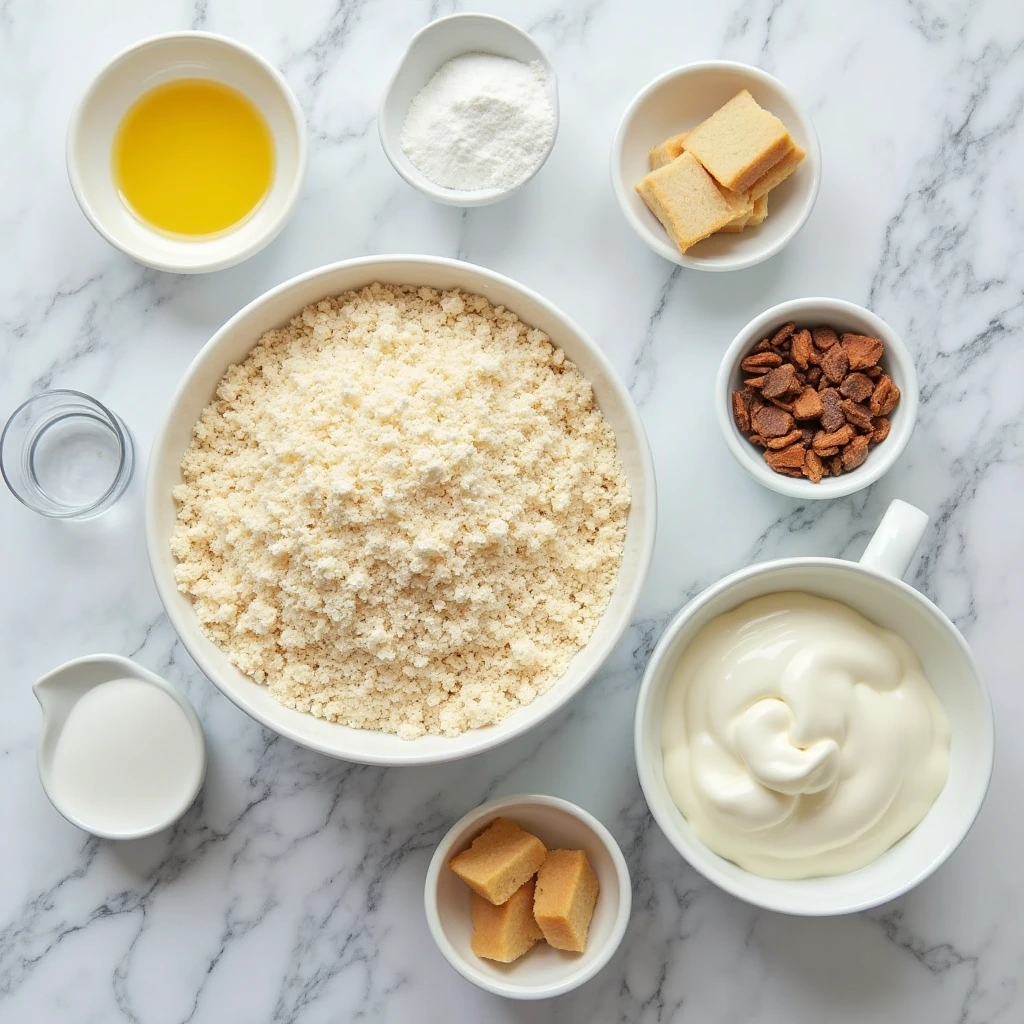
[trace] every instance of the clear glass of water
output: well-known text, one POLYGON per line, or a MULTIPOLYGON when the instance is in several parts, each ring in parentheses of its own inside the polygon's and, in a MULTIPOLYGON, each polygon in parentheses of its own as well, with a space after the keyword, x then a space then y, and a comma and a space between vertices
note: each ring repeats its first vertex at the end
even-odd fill
POLYGON ((134 466, 134 447, 129 431, 119 417, 93 398, 74 390, 52 390, 32 397, 14 411, 0 437, 0 470, 9 489, 24 505, 47 517, 77 520, 89 519, 107 511, 120 497, 130 481, 134 466))

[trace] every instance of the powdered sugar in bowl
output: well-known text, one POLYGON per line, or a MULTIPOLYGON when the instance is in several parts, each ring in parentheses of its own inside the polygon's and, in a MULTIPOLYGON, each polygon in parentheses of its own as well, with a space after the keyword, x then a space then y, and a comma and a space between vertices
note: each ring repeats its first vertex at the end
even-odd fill
POLYGON ((437 202, 464 207, 488 205, 519 191, 538 171, 552 150, 559 125, 555 73, 544 53, 529 35, 505 20, 481 14, 457 14, 430 23, 413 38, 384 94, 377 121, 382 145, 393 166, 406 181, 437 202), (489 102, 480 103, 479 122, 450 116, 459 94, 475 85, 486 91, 489 102))

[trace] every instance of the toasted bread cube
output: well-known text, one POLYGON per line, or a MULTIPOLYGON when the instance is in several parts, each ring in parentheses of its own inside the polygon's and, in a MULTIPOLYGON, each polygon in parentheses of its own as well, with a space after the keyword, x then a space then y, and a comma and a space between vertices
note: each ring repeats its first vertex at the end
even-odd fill
POLYGON ((533 916, 533 906, 535 895, 535 879, 531 878, 500 905, 496 906, 475 892, 470 892, 472 928, 471 948, 477 956, 505 963, 514 961, 528 951, 543 935, 533 916))
POLYGON ((680 157, 650 173, 635 187, 651 211, 664 226, 674 244, 683 252, 702 239, 707 237, 738 217, 748 215, 753 204, 745 194, 734 194, 720 188, 694 157, 685 151, 680 157))
POLYGON ((543 862, 547 851, 540 839, 520 828, 515 822, 498 817, 473 842, 469 848, 454 856, 449 863, 452 870, 475 892, 493 904, 500 905, 510 898, 521 886, 535 874, 543 862))
POLYGON ((792 147, 780 161, 764 174, 751 186, 750 191, 751 196, 755 201, 763 197, 793 173, 806 156, 806 152, 795 142, 792 147))
POLYGON ((794 144, 785 125, 774 115, 760 107, 747 90, 743 90, 703 122, 689 132, 684 142, 684 149, 696 157, 705 168, 722 186, 735 192, 744 192, 785 156, 794 144))
POLYGON ((650 170, 655 170, 680 156, 683 150, 683 142, 688 133, 685 132, 672 137, 650 150, 649 155, 650 170))
POLYGON ((533 909, 535 920, 548 944, 559 949, 580 952, 584 950, 590 925, 599 891, 598 877, 583 850, 551 850, 538 873, 533 909))
POLYGON ((753 210, 745 227, 752 227, 760 225, 768 215, 768 199, 767 195, 763 195, 755 200, 753 210))

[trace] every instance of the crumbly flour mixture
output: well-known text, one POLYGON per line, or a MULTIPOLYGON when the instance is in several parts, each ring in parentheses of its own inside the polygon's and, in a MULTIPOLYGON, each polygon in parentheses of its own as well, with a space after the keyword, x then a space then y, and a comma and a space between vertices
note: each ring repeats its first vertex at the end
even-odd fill
POLYGON ((550 687, 589 638, 615 587, 631 499, 612 431, 596 406, 588 381, 542 333, 478 295, 375 284, 308 307, 285 328, 266 333, 243 363, 228 368, 182 462, 183 482, 174 490, 179 515, 172 542, 178 588, 191 597, 202 628, 245 674, 266 685, 281 703, 326 719, 412 738, 427 733, 451 735, 496 722, 550 687))
POLYGON ((491 54, 468 53, 446 62, 412 100, 399 141, 410 160, 429 180, 444 187, 469 190, 513 188, 526 179, 542 159, 555 131, 555 117, 547 87, 547 73, 540 62, 525 63, 491 54))

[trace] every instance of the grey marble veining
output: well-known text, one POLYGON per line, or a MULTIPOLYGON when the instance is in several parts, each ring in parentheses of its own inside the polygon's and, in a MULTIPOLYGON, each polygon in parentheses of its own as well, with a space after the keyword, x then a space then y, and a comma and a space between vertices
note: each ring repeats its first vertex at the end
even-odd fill
POLYGON ((1021 729, 1024 715, 1018 635, 1024 615, 1024 343, 1024 6, 1011 0, 731 0, 719 5, 532 0, 475 4, 527 27, 548 51, 559 75, 562 127, 551 160, 526 190, 502 205, 466 212, 434 206, 399 180, 380 150, 374 118, 380 93, 411 34, 432 18, 467 7, 451 0, 193 0, 101 0, 84 6, 51 0, 0 0, 0 415, 38 389, 75 386, 109 403, 131 425, 140 453, 139 477, 113 513, 87 525, 45 522, 0 493, 0 666, 0 1021, 9 1022, 443 1021, 806 1024, 905 1020, 909 1024, 1018 1024, 1024 1017, 1024 902, 1021 729), (574 702, 539 729, 469 763, 393 771, 334 762, 266 732, 223 699, 191 663, 163 615, 148 573, 141 522, 144 456, 180 374, 210 334, 245 302, 292 274, 347 256, 396 251, 439 253, 485 264, 541 290, 596 337, 634 393, 649 433, 659 476, 660 530, 654 565, 635 622, 602 673, 574 702), (805 921, 757 911, 721 894, 681 861, 651 821, 633 769, 631 719, 639 675, 668 618, 703 587, 750 561, 813 552, 856 558, 892 496, 918 503, 933 521, 910 578, 963 628, 992 687, 1000 736, 992 789, 975 829, 944 868, 901 901, 849 919, 805 921), (190 26, 237 36, 283 69, 309 118, 309 181, 291 226, 269 248, 242 266, 204 278, 173 277, 140 268, 103 243, 76 208, 64 173, 63 132, 75 100, 107 57, 143 35, 190 26), (821 196, 805 231, 778 257, 746 272, 709 276, 674 268, 648 253, 619 215, 608 184, 607 153, 619 116, 634 93, 663 69, 710 56, 754 62, 782 78, 810 109, 825 157, 821 196), (634 879, 633 914, 623 946, 599 978, 551 1003, 517 1005, 486 996, 455 975, 431 944, 420 893, 430 852, 452 820, 484 799, 521 790, 558 793, 594 811, 620 841, 634 879), (800 504, 760 489, 729 458, 714 426, 710 387, 722 349, 748 319, 776 301, 816 292, 867 303, 902 332, 916 358, 923 392, 919 429, 896 469, 869 491, 830 503, 800 504), (39 716, 28 684, 59 661, 100 649, 127 654, 181 686, 196 705, 211 743, 210 776, 198 802, 172 831, 138 843, 111 845, 80 834, 49 807, 34 776, 39 716))

